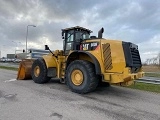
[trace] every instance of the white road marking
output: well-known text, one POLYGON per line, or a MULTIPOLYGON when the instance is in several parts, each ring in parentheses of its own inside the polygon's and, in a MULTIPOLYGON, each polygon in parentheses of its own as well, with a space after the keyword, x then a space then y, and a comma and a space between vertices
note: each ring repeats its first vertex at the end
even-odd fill
POLYGON ((10 82, 18 80, 16 79, 12 79, 8 80, 3 81, 5 82, 10 82))

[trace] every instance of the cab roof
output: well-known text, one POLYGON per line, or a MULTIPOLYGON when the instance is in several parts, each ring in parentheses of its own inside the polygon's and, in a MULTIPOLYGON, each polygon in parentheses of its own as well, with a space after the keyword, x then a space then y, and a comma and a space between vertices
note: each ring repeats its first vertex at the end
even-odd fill
POLYGON ((74 26, 76 27, 73 27, 62 29, 62 31, 75 30, 76 29, 80 30, 87 31, 91 33, 92 31, 88 29, 78 26, 74 26))

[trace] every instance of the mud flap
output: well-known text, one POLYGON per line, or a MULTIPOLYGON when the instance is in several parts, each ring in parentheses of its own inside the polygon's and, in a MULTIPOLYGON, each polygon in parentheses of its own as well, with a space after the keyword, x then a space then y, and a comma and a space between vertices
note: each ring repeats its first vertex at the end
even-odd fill
POLYGON ((32 65, 34 61, 34 59, 23 59, 20 63, 17 75, 17 80, 25 80, 33 78, 31 77, 31 73, 32 65))

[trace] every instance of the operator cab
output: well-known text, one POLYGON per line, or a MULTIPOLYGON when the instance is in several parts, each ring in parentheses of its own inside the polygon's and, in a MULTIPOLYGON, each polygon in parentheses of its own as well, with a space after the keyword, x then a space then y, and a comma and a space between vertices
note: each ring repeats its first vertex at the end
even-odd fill
POLYGON ((62 29, 62 39, 64 39, 63 44, 63 48, 65 56, 66 55, 68 55, 69 51, 72 50, 80 50, 80 47, 81 43, 84 39, 88 39, 90 38, 90 34, 92 31, 88 29, 82 27, 76 26, 77 27, 65 28, 67 29, 62 29))

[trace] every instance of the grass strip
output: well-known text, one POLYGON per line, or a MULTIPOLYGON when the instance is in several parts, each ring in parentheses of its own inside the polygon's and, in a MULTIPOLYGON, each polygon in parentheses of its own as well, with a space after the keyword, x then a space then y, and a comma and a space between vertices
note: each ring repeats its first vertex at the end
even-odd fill
POLYGON ((0 69, 12 70, 17 71, 18 69, 19 68, 5 66, 0 66, 0 69))
POLYGON ((136 82, 136 83, 130 86, 128 86, 128 88, 137 89, 147 91, 153 92, 160 93, 160 85, 149 84, 145 83, 140 83, 136 82))

